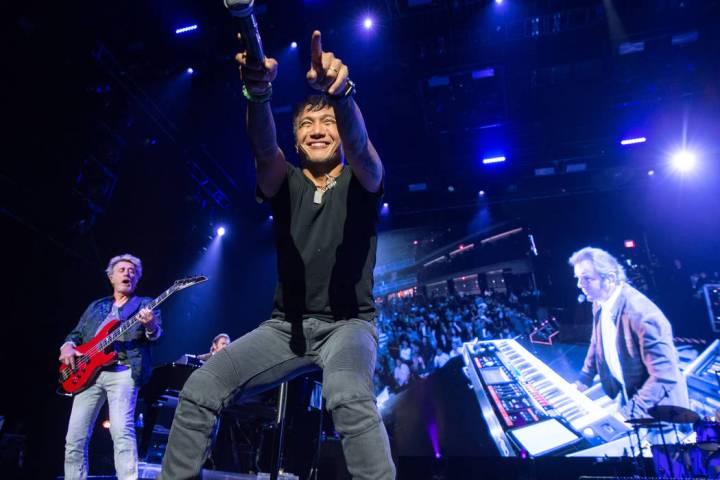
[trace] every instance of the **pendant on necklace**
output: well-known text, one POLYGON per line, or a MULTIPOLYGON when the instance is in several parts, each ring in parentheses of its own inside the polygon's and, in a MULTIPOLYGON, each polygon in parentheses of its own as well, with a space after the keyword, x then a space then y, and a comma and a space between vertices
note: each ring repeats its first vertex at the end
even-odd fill
POLYGON ((316 190, 314 193, 314 203, 317 204, 321 204, 323 195, 323 192, 319 190, 316 190))

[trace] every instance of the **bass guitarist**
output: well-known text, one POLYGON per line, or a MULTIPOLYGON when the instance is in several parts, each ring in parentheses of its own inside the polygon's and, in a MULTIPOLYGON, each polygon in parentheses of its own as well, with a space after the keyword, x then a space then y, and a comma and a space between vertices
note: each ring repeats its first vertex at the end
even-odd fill
POLYGON ((112 257, 105 271, 113 288, 113 295, 96 300, 90 304, 60 349, 60 362, 75 367, 76 358, 81 355, 75 348, 91 339, 108 323, 116 319, 123 321, 138 313, 139 323, 122 335, 114 345, 117 351, 117 362, 102 369, 96 379, 86 389, 74 396, 66 439, 64 468, 65 480, 84 480, 88 475, 88 462, 87 453, 90 436, 98 414, 106 399, 109 405, 110 431, 114 447, 114 460, 117 477, 121 480, 138 479, 138 459, 134 425, 135 404, 139 387, 147 381, 151 372, 150 346, 162 334, 160 312, 144 308, 153 299, 135 296, 135 289, 142 275, 142 263, 138 258, 129 254, 112 257))

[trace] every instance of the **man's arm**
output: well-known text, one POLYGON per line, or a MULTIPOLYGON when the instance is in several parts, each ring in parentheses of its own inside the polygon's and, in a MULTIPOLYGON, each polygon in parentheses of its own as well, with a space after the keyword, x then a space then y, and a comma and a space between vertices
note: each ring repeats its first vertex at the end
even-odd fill
POLYGON ((269 198, 276 194, 285 178, 287 169, 284 155, 277 142, 276 128, 269 101, 272 94, 272 87, 271 83, 277 76, 278 63, 275 59, 265 58, 262 64, 249 63, 245 53, 240 53, 235 57, 240 66, 241 78, 244 84, 244 94, 248 100, 246 120, 247 130, 255 160, 258 186, 263 194, 269 198))
POLYGON ((65 339, 65 343, 60 348, 59 361, 74 368, 74 363, 75 357, 81 355, 76 350, 77 345, 83 344, 85 340, 83 337, 83 328, 92 313, 95 304, 93 301, 86 309, 78 322, 74 328, 65 339))
MULTIPOLYGON (((648 373, 648 378, 631 399, 644 411, 658 403, 675 388, 678 383, 681 374, 676 361, 677 357, 672 338, 670 323, 660 311, 641 316, 634 328, 637 332, 641 359, 648 373)), ((629 403, 625 408, 630 408, 629 403)))
POLYGON ((271 198, 276 194, 285 178, 287 170, 284 154, 277 143, 276 134, 276 127, 269 102, 259 103, 249 101, 247 111, 247 130, 250 140, 255 160, 256 171, 258 187, 266 197, 271 198))
POLYGON ((337 125, 346 158, 350 167, 364 188, 373 193, 379 191, 383 176, 383 167, 380 157, 369 139, 362 113, 354 100, 349 97, 344 99, 331 101, 335 111, 337 125))
POLYGON ((311 43, 311 65, 306 77, 311 87, 329 94, 336 118, 337 126, 346 158, 351 169, 365 189, 371 192, 377 192, 380 188, 383 176, 383 167, 380 157, 369 139, 364 120, 359 108, 353 99, 348 96, 342 96, 348 88, 349 76, 349 68, 331 52, 322 51, 321 36, 320 31, 313 31, 311 43))
POLYGON ((575 383, 579 390, 582 391, 586 390, 590 385, 591 387, 594 378, 597 373, 596 362, 597 347, 596 336, 596 323, 598 322, 593 321, 593 325, 590 344, 578 379, 575 383))

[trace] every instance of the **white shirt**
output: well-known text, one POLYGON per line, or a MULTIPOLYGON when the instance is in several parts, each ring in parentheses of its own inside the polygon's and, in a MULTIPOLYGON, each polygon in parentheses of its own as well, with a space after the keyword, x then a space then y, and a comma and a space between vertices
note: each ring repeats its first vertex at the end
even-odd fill
POLYGON ((604 357, 610 372, 621 383, 624 392, 625 386, 617 346, 617 328, 615 324, 613 315, 615 306, 621 292, 622 284, 620 284, 615 289, 608 299, 604 302, 598 302, 601 308, 600 323, 604 357))
POLYGON ((407 384, 410 376, 410 372, 409 368, 407 364, 400 362, 395 368, 394 373, 394 377, 396 381, 398 387, 403 386, 407 384))

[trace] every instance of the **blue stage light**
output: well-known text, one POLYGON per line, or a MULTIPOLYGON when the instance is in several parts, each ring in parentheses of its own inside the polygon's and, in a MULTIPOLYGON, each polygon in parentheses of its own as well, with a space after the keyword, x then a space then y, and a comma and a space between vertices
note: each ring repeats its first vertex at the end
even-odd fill
POLYGON ((188 67, 186 71, 189 75, 192 75, 194 73, 194 69, 192 67, 188 67))
POLYGON ((292 49, 296 49, 298 46, 297 42, 293 41, 294 42, 291 42, 290 46, 292 49))
POLYGON ((648 140, 644 137, 634 137, 636 138, 632 138, 622 139, 620 143, 624 146, 629 145, 641 143, 644 143, 648 140))
POLYGON ((483 158, 482 163, 484 164, 488 164, 501 163, 506 161, 506 157, 504 156, 495 156, 497 157, 493 157, 483 158))
POLYGON ((196 24, 183 27, 179 28, 175 30, 176 35, 177 35, 192 31, 197 30, 198 26, 196 24))
POLYGON ((226 230, 224 226, 223 228, 222 226, 218 228, 217 227, 216 234, 217 232, 217 236, 221 237, 225 235, 226 234, 226 230))
POLYGON ((374 24, 374 23, 372 18, 368 16, 367 18, 366 16, 363 22, 363 27, 367 30, 371 30, 374 24))

